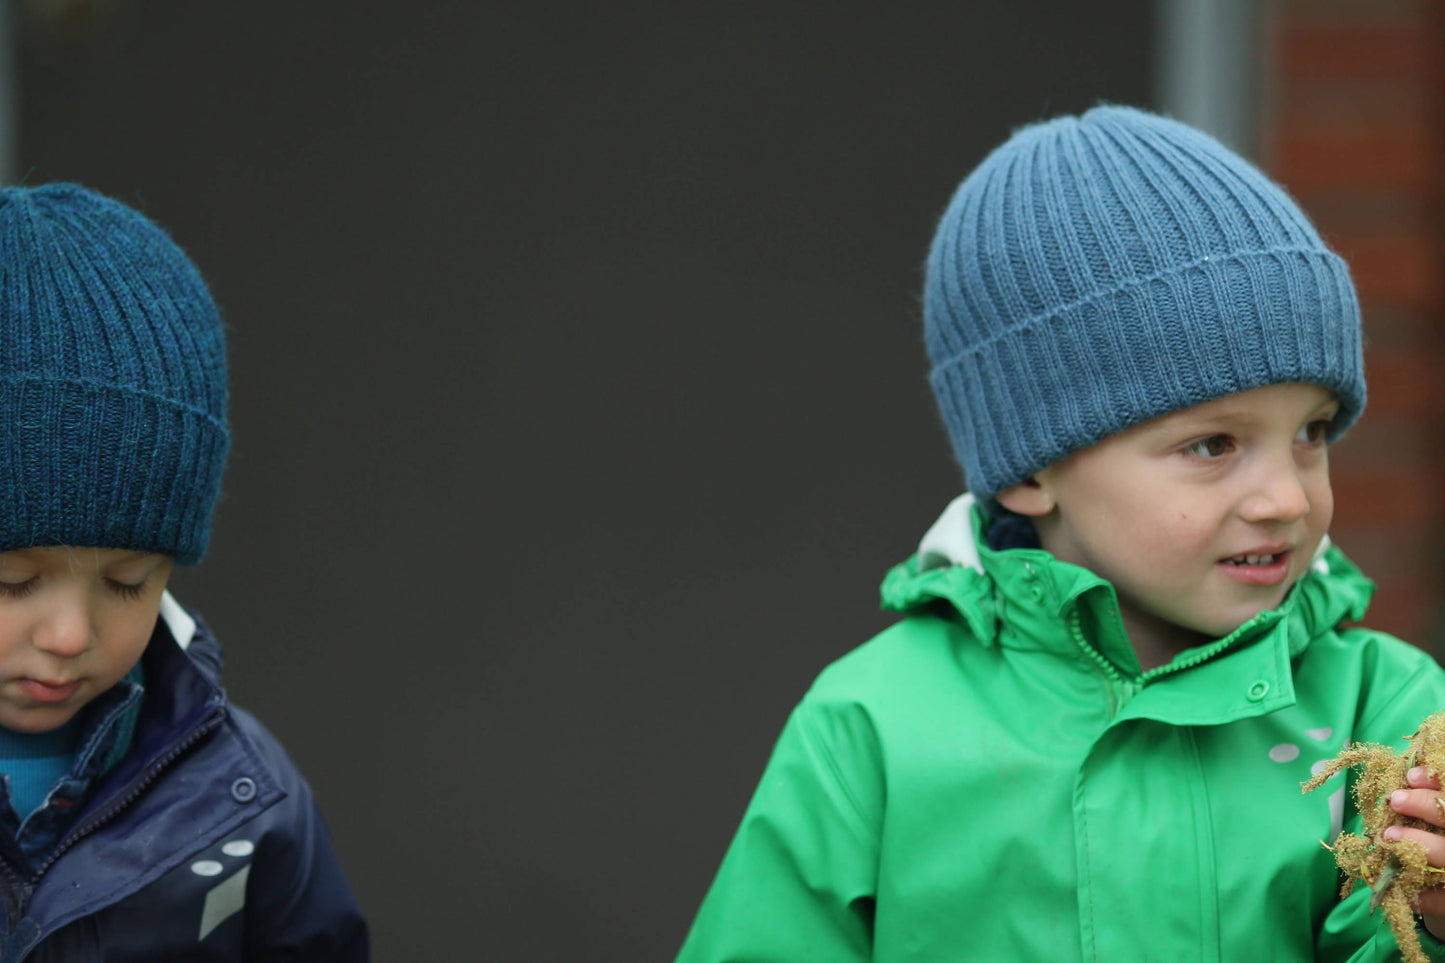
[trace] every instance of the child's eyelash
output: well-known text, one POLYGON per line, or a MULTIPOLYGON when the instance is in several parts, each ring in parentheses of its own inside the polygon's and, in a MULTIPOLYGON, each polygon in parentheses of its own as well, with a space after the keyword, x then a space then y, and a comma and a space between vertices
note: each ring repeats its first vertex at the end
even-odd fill
MULTIPOLYGON (((10 582, 0 581, 0 597, 19 599, 27 597, 35 592, 38 587, 38 579, 32 578, 22 582, 10 582)), ((147 580, 132 584, 107 579, 106 584, 115 594, 128 601, 136 600, 144 596, 147 580)))
POLYGON ((1217 434, 1196 440, 1185 447, 1184 451, 1189 454, 1208 459, 1221 457, 1233 448, 1233 440, 1229 435, 1217 434))
POLYGON ((0 581, 0 596, 16 599, 23 598, 33 593, 37 587, 37 579, 31 578, 21 582, 10 582, 0 581))
POLYGON ((106 581, 112 591, 124 599, 133 601, 140 598, 144 593, 147 580, 132 584, 110 580, 106 581))

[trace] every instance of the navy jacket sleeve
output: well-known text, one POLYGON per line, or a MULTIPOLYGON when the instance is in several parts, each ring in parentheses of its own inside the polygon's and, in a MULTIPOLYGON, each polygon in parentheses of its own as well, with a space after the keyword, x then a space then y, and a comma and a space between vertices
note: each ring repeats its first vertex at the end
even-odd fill
POLYGON ((323 819, 310 789, 277 740, 252 715, 233 707, 231 711, 253 739, 280 780, 287 796, 267 813, 268 830, 257 840, 245 900, 245 957, 248 963, 282 963, 287 960, 314 963, 367 963, 370 957, 368 928, 338 863, 323 819))

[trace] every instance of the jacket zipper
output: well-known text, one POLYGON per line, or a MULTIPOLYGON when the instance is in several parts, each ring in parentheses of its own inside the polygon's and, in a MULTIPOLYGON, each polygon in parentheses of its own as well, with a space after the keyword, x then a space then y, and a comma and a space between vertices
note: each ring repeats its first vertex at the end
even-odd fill
POLYGON ((13 949, 7 944, 18 937, 18 925, 23 918, 26 906, 34 887, 32 882, 27 880, 16 868, 9 857, 0 858, 0 866, 10 886, 9 892, 5 898, 10 905, 7 909, 6 931, 0 939, 0 946, 4 946, 6 953, 13 949))
POLYGON ((1077 646, 1085 652, 1105 677, 1107 684, 1106 689, 1110 698, 1109 713, 1111 721, 1122 708, 1140 689, 1142 685, 1134 680, 1126 678, 1088 642, 1084 635, 1076 604, 1069 609, 1066 621, 1071 635, 1077 646))
MULTIPOLYGON (((40 868, 27 879, 12 866, 9 859, 0 859, 4 874, 18 886, 31 892, 25 894, 17 910, 23 914, 23 907, 39 881, 61 855, 80 841, 112 820, 140 796, 174 761, 204 738, 219 728, 225 712, 217 710, 205 719, 182 740, 173 746, 150 766, 124 796, 84 825, 63 838, 40 868)), ((42 933, 24 950, 27 954, 46 934, 42 933)))
POLYGON ((1221 652, 1233 646, 1238 639, 1249 631, 1261 619, 1261 615, 1256 615, 1225 637, 1198 651, 1182 662, 1172 662, 1146 672, 1145 677, 1150 679, 1187 670, 1212 659, 1221 652))
POLYGON ((31 882, 36 883, 63 854, 84 838, 107 824, 132 803, 168 768, 182 755, 204 738, 219 728, 224 718, 224 712, 218 709, 205 719, 182 740, 174 745, 150 766, 123 796, 102 812, 64 838, 56 847, 34 875, 31 882))
POLYGON ((1228 640, 1221 640, 1213 645, 1206 647, 1182 662, 1173 662, 1160 666, 1146 674, 1151 678, 1184 671, 1209 660, 1229 645, 1228 640))

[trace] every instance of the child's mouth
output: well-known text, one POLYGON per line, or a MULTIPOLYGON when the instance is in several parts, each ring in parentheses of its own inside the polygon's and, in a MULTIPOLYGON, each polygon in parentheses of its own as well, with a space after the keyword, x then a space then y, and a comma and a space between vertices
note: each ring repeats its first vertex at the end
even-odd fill
POLYGON ((47 704, 64 702, 78 690, 80 684, 78 680, 62 684, 53 684, 28 678, 18 680, 19 688, 33 701, 47 704))
POLYGON ((1226 564, 1237 565, 1249 565, 1254 566, 1274 564, 1279 554, 1271 554, 1269 555, 1241 555, 1225 560, 1226 564))
POLYGON ((1222 573, 1234 580, 1252 585, 1275 585, 1284 581, 1289 575, 1291 551, 1283 551, 1269 554, 1243 554, 1218 561, 1215 565, 1222 573))

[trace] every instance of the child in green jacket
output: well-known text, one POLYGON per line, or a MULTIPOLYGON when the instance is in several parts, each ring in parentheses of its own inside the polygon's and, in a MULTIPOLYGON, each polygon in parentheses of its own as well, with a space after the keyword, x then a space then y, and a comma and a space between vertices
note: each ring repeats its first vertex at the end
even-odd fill
MULTIPOLYGON (((1424 652, 1359 626, 1373 587, 1327 538, 1333 509, 1327 447, 1357 419, 1365 403, 1359 310, 1347 268, 1281 188, 1211 138, 1179 123, 1125 107, 1103 107, 1020 130, 965 179, 940 221, 928 259, 924 306, 932 386, 971 492, 954 502, 883 586, 884 601, 902 620, 824 671, 792 715, 678 959, 700 961, 1356 961, 1398 958, 1392 932, 1370 913, 1367 886, 1340 900, 1340 877, 1326 843, 1359 820, 1342 774, 1308 797, 1299 786, 1349 742, 1402 743, 1426 715, 1445 707, 1445 672, 1424 652)), ((1392 806, 1443 828, 1439 783, 1418 769, 1392 806)), ((1419 931, 1426 954, 1444 960, 1445 892, 1423 893, 1419 931)), ((1435 866, 1445 867, 1445 837, 1409 829, 1435 866)))

